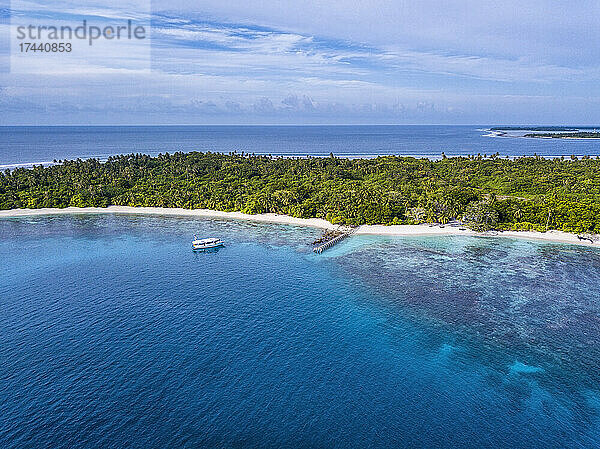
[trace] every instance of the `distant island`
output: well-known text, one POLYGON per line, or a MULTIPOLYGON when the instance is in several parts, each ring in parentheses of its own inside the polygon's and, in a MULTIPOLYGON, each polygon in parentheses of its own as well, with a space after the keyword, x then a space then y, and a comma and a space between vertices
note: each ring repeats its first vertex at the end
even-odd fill
POLYGON ((576 128, 559 126, 534 127, 524 126, 505 126, 503 127, 494 127, 489 129, 492 131, 541 131, 539 132, 548 131, 564 131, 562 132, 571 131, 578 131, 581 129, 597 129, 592 127, 580 127, 576 128))
POLYGON ((600 138, 600 132, 561 132, 557 133, 529 133, 524 135, 523 137, 536 138, 549 138, 572 139, 595 139, 600 138))
POLYGON ((499 137, 515 137, 538 138, 551 138, 574 139, 591 139, 600 138, 600 132, 597 131, 600 127, 594 127, 588 126, 573 128, 574 127, 554 126, 504 126, 488 128, 491 132, 490 136, 499 137), (514 131, 528 132, 525 134, 520 133, 509 135, 509 131, 514 131))
POLYGON ((600 159, 570 157, 550 160, 539 157, 524 157, 513 160, 499 158, 497 154, 447 158, 436 161, 409 157, 385 156, 372 159, 314 158, 277 158, 261 155, 202 153, 162 154, 156 157, 138 154, 111 157, 104 163, 96 159, 63 161, 53 166, 15 169, 0 172, 0 209, 132 206, 201 209, 251 214, 274 213, 300 218, 322 218, 332 223, 345 225, 444 223, 457 219, 474 230, 554 230, 582 233, 600 233, 600 159))

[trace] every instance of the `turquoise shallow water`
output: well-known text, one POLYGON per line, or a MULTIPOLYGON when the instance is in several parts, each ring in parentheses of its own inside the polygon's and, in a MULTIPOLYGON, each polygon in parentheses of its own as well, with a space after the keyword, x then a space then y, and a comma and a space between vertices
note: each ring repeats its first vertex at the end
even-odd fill
POLYGON ((416 238, 353 237, 321 257, 311 254, 307 244, 318 235, 318 230, 243 222, 131 216, 60 217, 0 219, 0 448, 305 447, 503 447, 592 448, 600 446, 600 285, 600 250, 505 239, 456 237, 416 238), (188 247, 191 234, 222 236, 229 244, 217 253, 194 254, 188 247))

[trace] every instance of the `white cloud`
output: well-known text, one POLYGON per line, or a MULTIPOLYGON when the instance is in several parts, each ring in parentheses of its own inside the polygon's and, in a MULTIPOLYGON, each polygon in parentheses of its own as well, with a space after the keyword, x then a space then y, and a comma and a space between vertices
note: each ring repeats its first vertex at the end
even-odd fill
POLYGON ((281 0, 268 2, 260 0, 230 1, 205 0, 198 2, 191 0, 172 0, 167 5, 154 1, 155 10, 185 11, 188 16, 243 23, 252 23, 307 34, 366 43, 379 46, 393 45, 423 51, 447 51, 455 53, 488 56, 537 58, 553 64, 566 64, 574 59, 584 63, 597 62, 600 48, 591 41, 597 33, 600 16, 600 3, 594 0, 575 0, 567 4, 550 0, 464 0, 458 1, 424 0, 415 1, 399 0, 374 0, 359 2, 352 0, 338 0, 334 2, 281 0))
MULTIPOLYGON (((551 106, 571 115, 562 121, 594 121, 599 101, 593 88, 600 80, 600 49, 589 36, 597 27, 600 9, 597 2, 575 0, 568 8, 551 1, 503 2, 465 0, 461 2, 377 0, 367 2, 277 1, 192 1, 171 0, 167 4, 154 2, 155 10, 169 8, 169 17, 159 17, 153 54, 153 72, 145 72, 138 63, 140 56, 133 47, 121 46, 119 59, 107 47, 101 59, 92 62, 83 53, 56 65, 40 58, 26 60, 31 76, 0 75, 0 105, 15 114, 19 109, 37 111, 81 110, 81 117, 108 112, 120 122, 122 117, 151 116, 160 121, 177 117, 225 122, 243 120, 311 118, 338 121, 362 119, 367 122, 428 121, 493 121, 493 113, 500 117, 531 117, 531 122, 551 106)), ((45 2, 46 8, 114 17, 126 17, 126 2, 82 1, 45 2)), ((42 3, 30 1, 32 9, 42 3)))

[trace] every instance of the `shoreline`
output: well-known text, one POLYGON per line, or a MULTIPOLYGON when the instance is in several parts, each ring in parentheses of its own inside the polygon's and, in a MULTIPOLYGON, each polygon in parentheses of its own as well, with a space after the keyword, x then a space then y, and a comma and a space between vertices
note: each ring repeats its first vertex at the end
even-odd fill
MULTIPOLYGON (((110 206, 105 208, 99 207, 92 207, 80 208, 76 207, 58 208, 22 209, 0 210, 0 218, 12 218, 54 215, 118 214, 131 215, 155 215, 244 220, 265 223, 293 225, 329 230, 339 229, 340 225, 335 225, 323 219, 316 218, 306 219, 271 213, 252 215, 239 212, 225 212, 206 209, 193 209, 150 207, 110 206)), ((477 232, 469 229, 462 230, 458 227, 422 224, 418 225, 360 225, 353 235, 408 236, 472 236, 516 238, 594 247, 600 247, 600 243, 593 243, 578 239, 577 235, 561 231, 551 230, 544 233, 535 231, 505 231, 494 234, 477 232)))
POLYGON ((338 227, 325 220, 316 218, 306 219, 271 213, 252 215, 239 212, 226 212, 207 209, 195 209, 148 207, 114 206, 105 207, 90 207, 80 208, 76 207, 58 208, 24 209, 0 210, 0 218, 11 218, 53 215, 74 215, 97 214, 152 215, 175 216, 206 218, 216 218, 253 221, 266 223, 283 224, 311 227, 328 230, 334 230, 338 227))
POLYGON ((530 139, 550 139, 577 140, 600 140, 600 137, 576 137, 562 136, 558 137, 540 136, 522 136, 522 137, 530 139))

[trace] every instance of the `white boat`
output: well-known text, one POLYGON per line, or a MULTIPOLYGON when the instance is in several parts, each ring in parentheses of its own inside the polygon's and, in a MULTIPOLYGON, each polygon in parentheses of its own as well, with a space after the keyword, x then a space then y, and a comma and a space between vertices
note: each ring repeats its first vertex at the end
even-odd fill
POLYGON ((195 236, 192 242, 192 246, 193 250, 201 250, 221 247, 224 246, 224 242, 220 238, 215 238, 197 239, 195 236))

